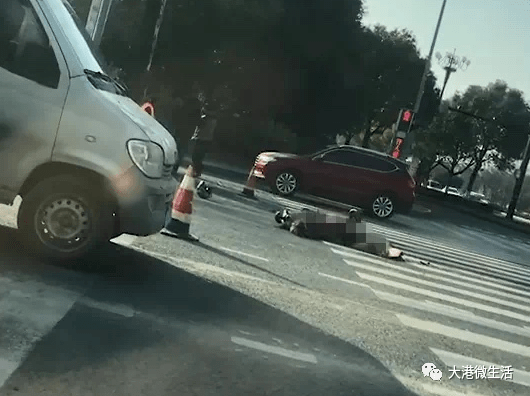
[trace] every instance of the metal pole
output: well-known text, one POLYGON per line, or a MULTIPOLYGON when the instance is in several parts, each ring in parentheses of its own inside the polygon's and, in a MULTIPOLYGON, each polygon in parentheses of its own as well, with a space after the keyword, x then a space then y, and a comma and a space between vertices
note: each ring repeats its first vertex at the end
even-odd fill
POLYGON ((425 87, 426 80, 431 66, 432 57, 437 39, 440 27, 443 17, 446 5, 447 0, 443 0, 442 8, 441 9, 438 20, 435 32, 431 46, 430 51, 425 64, 425 67, 417 97, 416 103, 413 111, 417 114, 420 108, 423 95, 425 87))
POLYGON ((510 204, 507 213, 506 218, 512 220, 514 215, 515 211, 519 198, 525 178, 528 165, 530 158, 530 135, 529 133, 527 142, 524 153, 523 160, 520 167, 518 176, 514 187, 512 196, 510 204))
POLYGON ((152 45, 151 51, 148 64, 146 70, 149 72, 151 68, 158 39, 159 33, 163 20, 165 9, 167 2, 167 0, 162 0, 162 1, 158 18, 155 27, 154 35, 152 45))
POLYGON ((92 0, 92 1, 88 17, 87 16, 86 30, 91 38, 95 45, 99 47, 106 25, 112 4, 114 0, 92 0))
MULTIPOLYGON (((429 53, 426 61, 425 66, 420 85, 416 101, 414 108, 414 113, 417 115, 421 106, 423 95, 428 74, 431 68, 432 57, 437 39, 439 31, 443 17, 446 5, 447 0, 443 0, 443 1, 437 24, 429 53)), ((411 166, 410 167, 410 172, 414 178, 418 169, 419 163, 419 159, 413 157, 411 166)), ((413 144, 413 138, 412 141, 413 144)))

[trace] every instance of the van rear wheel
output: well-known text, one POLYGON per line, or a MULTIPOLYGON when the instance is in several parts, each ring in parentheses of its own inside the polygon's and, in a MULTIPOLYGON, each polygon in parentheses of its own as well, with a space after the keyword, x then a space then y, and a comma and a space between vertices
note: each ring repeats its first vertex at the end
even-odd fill
POLYGON ((31 253, 54 260, 73 260, 83 256, 100 244, 110 239, 112 231, 112 214, 107 212, 111 205, 98 196, 100 189, 82 179, 67 175, 62 175, 47 179, 39 183, 27 194, 23 198, 18 215, 18 229, 31 253))

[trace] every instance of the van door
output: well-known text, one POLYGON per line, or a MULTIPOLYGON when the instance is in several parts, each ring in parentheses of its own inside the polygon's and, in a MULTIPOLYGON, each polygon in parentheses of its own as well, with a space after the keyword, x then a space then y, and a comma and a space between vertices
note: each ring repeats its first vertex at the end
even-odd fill
POLYGON ((51 155, 68 89, 69 81, 67 66, 53 35, 37 3, 33 3, 29 0, 0 0, 0 202, 10 203, 31 171, 40 165, 50 161, 51 155))

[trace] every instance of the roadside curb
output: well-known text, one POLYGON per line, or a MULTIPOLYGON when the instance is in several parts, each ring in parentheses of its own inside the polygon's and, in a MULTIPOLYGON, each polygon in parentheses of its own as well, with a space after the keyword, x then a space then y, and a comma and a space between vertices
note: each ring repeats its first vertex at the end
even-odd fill
MULTIPOLYGON (((465 208, 457 205, 453 205, 443 202, 437 202, 432 202, 432 203, 441 207, 444 207, 458 212, 467 214, 476 218, 508 228, 512 230, 517 231, 528 234, 530 234, 530 225, 526 226, 526 225, 514 222, 501 217, 496 216, 494 213, 482 213, 465 208)), ((423 203, 426 202, 422 199, 423 203)))

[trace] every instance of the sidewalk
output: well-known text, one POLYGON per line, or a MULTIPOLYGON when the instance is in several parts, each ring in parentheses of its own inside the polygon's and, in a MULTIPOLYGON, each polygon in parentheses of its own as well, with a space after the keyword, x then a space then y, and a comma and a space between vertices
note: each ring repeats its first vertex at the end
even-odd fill
MULTIPOLYGON (((203 163, 206 167, 210 167, 224 170, 243 175, 247 177, 252 167, 252 163, 245 165, 245 161, 237 160, 229 160, 220 158, 220 156, 210 155, 206 155, 211 158, 205 159, 203 163)), ((187 164, 191 163, 191 157, 185 155, 182 160, 182 164, 187 164)))

